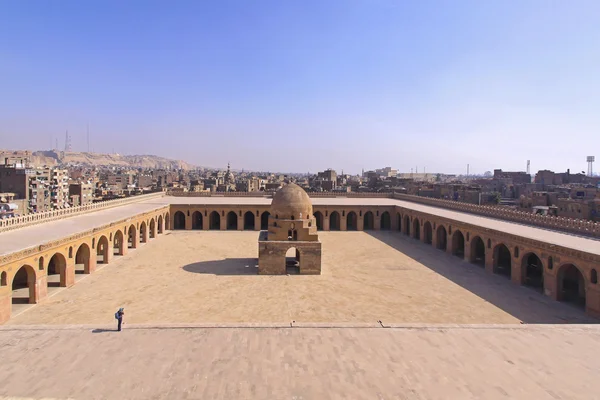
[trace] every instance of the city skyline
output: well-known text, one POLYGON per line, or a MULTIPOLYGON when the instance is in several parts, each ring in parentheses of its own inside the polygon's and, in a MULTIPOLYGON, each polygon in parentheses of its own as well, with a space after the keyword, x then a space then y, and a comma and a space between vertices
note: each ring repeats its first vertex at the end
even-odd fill
POLYGON ((80 3, 66 1, 58 9, 49 4, 16 3, 4 6, 0 21, 0 56, 5 61, 0 65, 5 96, 0 100, 0 135, 5 149, 42 149, 52 147, 57 137, 63 143, 66 129, 71 134, 73 150, 87 151, 86 127, 90 126, 91 149, 98 153, 152 154, 221 169, 229 160, 247 170, 316 171, 331 168, 353 174, 390 165, 406 173, 417 166, 432 172, 464 174, 468 163, 474 175, 497 169, 524 171, 529 158, 532 174, 541 169, 578 172, 586 171, 585 157, 600 149, 599 82, 594 69, 600 59, 598 19, 599 4, 581 1, 577 7, 536 1, 481 4, 474 2, 399 4, 390 1, 308 2, 297 5, 263 2, 252 5, 232 1, 212 4, 179 3, 179 7, 162 7, 141 1, 117 7, 116 3, 80 3))

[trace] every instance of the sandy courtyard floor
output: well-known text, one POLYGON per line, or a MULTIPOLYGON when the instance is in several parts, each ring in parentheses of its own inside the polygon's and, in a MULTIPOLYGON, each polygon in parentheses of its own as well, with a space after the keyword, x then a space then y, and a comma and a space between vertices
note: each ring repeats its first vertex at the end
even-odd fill
POLYGON ((72 287, 58 292, 44 303, 32 307, 11 319, 6 325, 31 324, 105 324, 114 322, 114 312, 120 307, 125 307, 127 323, 183 323, 260 322, 375 323, 380 320, 384 323, 541 323, 598 322, 585 317, 583 312, 568 305, 556 302, 528 288, 518 287, 505 278, 488 274, 483 269, 395 232, 321 232, 320 236, 323 244, 323 270, 321 276, 256 276, 257 232, 171 231, 101 268, 72 287))
POLYGON ((73 326, 56 328, 1 327, 0 397, 72 399, 282 399, 299 400, 355 399, 438 399, 442 400, 489 399, 557 400, 598 399, 600 388, 597 372, 600 368, 600 331, 597 326, 503 326, 507 327, 398 329, 394 328, 184 328, 161 327, 149 328, 127 328, 121 333, 73 326))

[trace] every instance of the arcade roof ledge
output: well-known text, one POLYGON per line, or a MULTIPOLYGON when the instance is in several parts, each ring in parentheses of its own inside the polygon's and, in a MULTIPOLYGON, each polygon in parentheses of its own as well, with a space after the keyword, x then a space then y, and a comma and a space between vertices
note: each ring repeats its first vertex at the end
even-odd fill
POLYGON ((116 200, 110 200, 94 203, 87 205, 72 207, 67 209, 44 212, 0 220, 0 233, 28 226, 54 221, 79 215, 125 205, 137 202, 145 201, 159 198, 164 196, 164 192, 160 192, 134 196, 116 200))
POLYGON ((400 200, 408 201, 436 207, 444 208, 477 215, 548 229, 576 234, 600 239, 600 223, 590 221, 541 215, 503 208, 504 207, 478 205, 449 200, 440 199, 395 193, 394 198, 400 200))

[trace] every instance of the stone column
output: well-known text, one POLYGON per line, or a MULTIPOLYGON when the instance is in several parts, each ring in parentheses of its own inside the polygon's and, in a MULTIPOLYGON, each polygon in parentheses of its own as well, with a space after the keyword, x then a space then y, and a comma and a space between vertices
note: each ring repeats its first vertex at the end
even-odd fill
POLYGON ((192 224, 192 217, 187 215, 187 213, 184 213, 185 219, 185 230, 192 230, 193 225, 192 224))
POLYGON ((361 217, 358 213, 357 216, 357 230, 359 231, 363 231, 364 229, 364 215, 362 216, 361 217))
POLYGON ((485 270, 490 273, 493 273, 494 262, 493 253, 493 248, 491 249, 486 249, 485 256, 485 270))
POLYGON ((347 214, 343 214, 345 215, 343 217, 341 213, 340 216, 340 230, 343 231, 347 231, 347 214))
POLYGON ((446 252, 447 254, 452 255, 453 245, 452 235, 447 235, 446 246, 446 252))
POLYGON ((1 288, 0 291, 0 324, 5 322, 9 320, 11 315, 12 307, 12 292, 8 286, 1 288))
POLYGON ((73 259, 67 259, 67 264, 65 268, 64 281, 65 282, 61 282, 61 286, 66 287, 70 287, 74 285, 75 281, 75 265, 73 259))
POLYGON ((84 273, 86 273, 90 274, 95 272, 97 263, 97 254, 95 249, 93 250, 91 250, 90 255, 87 271, 84 271, 84 273))
POLYGON ((557 276, 548 272, 547 269, 544 269, 543 277, 544 293, 545 295, 550 297, 554 300, 559 301, 559 291, 560 289, 558 285, 557 276))
POLYGON ((210 216, 210 214, 206 215, 203 214, 202 225, 203 225, 202 229, 205 230, 209 230, 210 216))
POLYGON ((35 294, 37 302, 38 303, 42 302, 43 301, 47 298, 48 294, 47 279, 47 275, 43 275, 36 280, 35 285, 35 294))
POLYGON ((465 241, 464 248, 464 260, 470 263, 472 263, 471 250, 471 242, 469 241, 465 241))
POLYGON ((255 231, 260 231, 261 229, 261 214, 260 212, 258 216, 257 217, 254 213, 254 223, 255 231))
POLYGON ((380 230, 381 228, 381 216, 375 216, 374 221, 374 230, 380 230))
POLYGON ((391 225, 391 230, 393 231, 397 231, 398 229, 398 219, 397 214, 395 211, 391 211, 390 213, 391 225))
POLYGON ((420 240, 422 243, 426 243, 426 235, 424 229, 419 233, 421 233, 420 238, 420 240))
MULTIPOLYGON (((132 248, 136 249, 137 248, 139 247, 139 231, 137 228, 133 236, 132 244, 132 248)), ((127 242, 126 244, 128 244, 127 242)), ((127 245, 126 247, 128 247, 127 245)), ((187 225, 187 222, 186 223, 187 225)))
POLYGON ((521 285, 523 284, 523 275, 522 266, 518 259, 515 258, 511 256, 511 281, 516 284, 521 285))
POLYGON ((221 215, 224 213, 221 213, 220 220, 220 230, 227 230, 227 214, 221 215))
POLYGON ((239 216, 239 212, 238 214, 238 217, 237 230, 240 231, 244 230, 244 216, 239 216))
POLYGON ((600 317, 600 290, 598 290, 598 284, 588 284, 586 288, 586 313, 589 315, 597 318, 600 317))
POLYGON ((330 229, 330 215, 325 216, 325 214, 323 214, 323 230, 325 231, 329 231, 330 229))

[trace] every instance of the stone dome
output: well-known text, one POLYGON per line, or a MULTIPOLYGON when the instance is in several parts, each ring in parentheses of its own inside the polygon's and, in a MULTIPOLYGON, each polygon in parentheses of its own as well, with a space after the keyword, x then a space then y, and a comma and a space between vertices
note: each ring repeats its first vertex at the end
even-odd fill
POLYGON ((270 214, 273 217, 280 219, 300 219, 300 213, 302 219, 306 219, 310 216, 312 216, 312 204, 310 198, 304 189, 293 183, 291 183, 284 186, 277 191, 273 197, 270 214))

